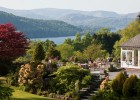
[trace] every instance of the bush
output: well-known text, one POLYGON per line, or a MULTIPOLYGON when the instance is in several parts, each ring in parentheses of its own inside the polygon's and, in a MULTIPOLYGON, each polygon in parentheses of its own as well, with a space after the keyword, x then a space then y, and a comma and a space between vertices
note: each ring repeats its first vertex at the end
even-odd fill
POLYGON ((55 92, 62 94, 66 93, 67 92, 74 91, 78 90, 76 88, 78 87, 83 88, 78 83, 77 80, 81 81, 79 83, 83 80, 84 85, 86 85, 87 84, 89 79, 88 75, 90 75, 90 74, 89 70, 83 69, 78 66, 79 65, 69 64, 65 65, 67 66, 63 66, 59 68, 55 74, 56 74, 56 77, 51 80, 52 84, 51 82, 51 91, 57 93, 55 92), (87 76, 86 78, 85 76, 86 76, 87 76), (85 78, 84 80, 84 76, 85 78), (76 82, 77 84, 75 84, 76 82), (77 86, 78 85, 80 86, 77 86))
POLYGON ((137 84, 136 82, 137 93, 137 97, 140 98, 140 80, 139 78, 137 84))
POLYGON ((85 87, 90 84, 91 80, 91 75, 89 75, 85 76, 82 80, 82 84, 84 88, 85 87))
POLYGON ((89 99, 90 100, 122 100, 118 97, 111 91, 110 90, 106 91, 99 90, 96 95, 91 96, 89 99))
POLYGON ((120 72, 113 80, 111 86, 112 90, 119 96, 123 95, 122 94, 122 91, 123 85, 126 79, 126 77, 123 72, 120 72))
POLYGON ((106 91, 110 89, 110 84, 108 83, 109 79, 109 77, 106 77, 105 80, 104 79, 100 85, 100 90, 102 90, 106 91))
POLYGON ((123 94, 125 97, 131 97, 136 96, 137 92, 136 85, 136 83, 138 80, 136 75, 132 75, 128 78, 127 78, 123 85, 123 90, 122 88, 123 94))
POLYGON ((54 98, 55 94, 56 93, 50 93, 49 96, 50 98, 54 98))
POLYGON ((3 99, 1 100, 8 98, 8 100, 11 95, 12 97, 12 92, 14 92, 14 90, 8 87, 4 87, 0 86, 0 99, 3 99))
POLYGON ((72 91, 68 92, 64 95, 67 97, 74 97, 74 92, 70 92, 72 91))
POLYGON ((41 89, 43 86, 43 79, 42 78, 44 70, 44 65, 41 64, 37 66, 37 68, 32 67, 30 64, 24 64, 26 65, 21 65, 21 67, 19 71, 18 84, 19 82, 20 87, 24 87, 23 88, 22 90, 27 91, 31 91, 31 93, 36 93, 37 91, 37 89, 41 89))
POLYGON ((4 75, 8 74, 9 70, 10 70, 10 66, 12 65, 8 64, 8 62, 4 61, 6 62, 1 62, 0 60, 0 76, 6 76, 4 75))
POLYGON ((109 72, 113 72, 117 71, 117 68, 115 67, 111 64, 110 63, 110 67, 108 69, 109 72))

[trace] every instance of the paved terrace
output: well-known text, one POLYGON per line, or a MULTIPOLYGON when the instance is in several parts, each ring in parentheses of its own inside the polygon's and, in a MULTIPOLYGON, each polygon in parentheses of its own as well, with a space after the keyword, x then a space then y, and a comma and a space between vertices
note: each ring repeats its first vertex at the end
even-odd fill
MULTIPOLYGON (((123 70, 120 70, 122 71, 126 71, 128 75, 129 76, 134 74, 137 75, 138 78, 140 78, 140 69, 137 69, 127 68, 123 70)), ((111 80, 115 78, 115 77, 120 71, 119 71, 117 72, 108 72, 109 78, 111 80)), ((100 69, 96 70, 92 69, 90 70, 92 74, 103 74, 103 69, 100 69)))

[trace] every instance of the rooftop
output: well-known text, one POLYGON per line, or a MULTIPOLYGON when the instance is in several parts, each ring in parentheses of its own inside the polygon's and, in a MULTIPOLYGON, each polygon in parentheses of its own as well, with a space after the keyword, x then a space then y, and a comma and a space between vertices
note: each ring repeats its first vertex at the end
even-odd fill
POLYGON ((139 34, 134 37, 121 44, 120 47, 134 48, 140 48, 140 34, 139 34))

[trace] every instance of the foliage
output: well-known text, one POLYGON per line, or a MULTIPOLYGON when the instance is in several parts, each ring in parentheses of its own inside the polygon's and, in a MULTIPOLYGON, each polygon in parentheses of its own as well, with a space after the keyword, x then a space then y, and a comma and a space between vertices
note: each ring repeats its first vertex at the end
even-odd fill
POLYGON ((82 84, 83 87, 86 87, 89 83, 90 85, 91 79, 91 75, 86 75, 82 80, 81 84, 82 84))
POLYGON ((10 69, 11 65, 11 62, 5 61, 1 62, 0 60, 0 76, 5 76, 7 73, 8 75, 8 73, 11 68, 10 69))
POLYGON ((81 39, 81 35, 78 33, 76 33, 76 36, 74 40, 73 41, 72 46, 73 46, 75 51, 82 51, 83 49, 83 45, 81 39))
POLYGON ((120 31, 120 34, 122 38, 118 41, 116 43, 114 47, 115 48, 114 55, 118 56, 116 57, 121 57, 119 56, 120 54, 120 49, 119 45, 120 45, 124 42, 137 35, 138 33, 139 35, 140 29, 140 19, 138 18, 136 19, 130 23, 127 25, 129 26, 127 26, 123 29, 120 31))
POLYGON ((112 65, 114 64, 110 64, 110 67, 108 69, 109 72, 113 72, 117 71, 117 68, 112 65))
POLYGON ((65 39, 64 43, 71 45, 72 45, 73 40, 72 42, 71 38, 66 38, 68 39, 65 39))
POLYGON ((56 46, 56 44, 52 41, 47 39, 45 42, 42 42, 43 47, 45 52, 46 52, 51 48, 55 48, 56 46))
POLYGON ((67 44, 60 44, 62 45, 58 45, 56 49, 60 52, 62 59, 66 59, 72 56, 74 51, 73 47, 71 45, 67 44))
POLYGON ((124 96, 127 97, 132 97, 137 95, 137 91, 136 84, 138 79, 136 75, 132 75, 128 78, 127 78, 123 85, 123 87, 122 91, 124 96))
POLYGON ((74 55, 74 60, 75 62, 77 58, 78 61, 80 61, 84 60, 83 53, 79 51, 75 51, 73 57, 74 55))
POLYGON ((109 90, 107 91, 99 90, 95 96, 94 95, 89 98, 89 100, 120 100, 120 98, 113 93, 113 92, 109 90))
POLYGON ((91 43, 92 39, 92 35, 91 37, 90 33, 85 33, 82 39, 82 44, 84 47, 84 48, 88 47, 91 43))
POLYGON ((41 62, 45 57, 45 53, 43 48, 41 44, 39 44, 41 43, 37 44, 37 46, 36 46, 34 51, 33 54, 33 61, 37 62, 35 61, 37 61, 41 62))
POLYGON ((61 58, 61 54, 60 53, 56 48, 52 47, 51 48, 50 47, 46 53, 46 57, 44 58, 49 59, 56 59, 54 58, 59 59, 61 58))
POLYGON ((6 87, 0 86, 0 99, 2 100, 6 99, 10 99, 10 96, 12 96, 12 92, 14 92, 14 90, 8 87, 6 87))
POLYGON ((0 12, 0 21, 1 23, 5 23, 10 22, 17 26, 18 30, 20 30, 25 33, 26 33, 27 37, 32 38, 38 38, 51 37, 70 36, 74 36, 76 32, 81 32, 82 30, 82 29, 77 27, 73 25, 68 24, 62 21, 54 20, 45 20, 33 19, 22 17, 17 16, 3 12, 0 12))
POLYGON ((56 44, 54 42, 47 39, 46 41, 34 40, 36 41, 30 41, 28 51, 27 49, 26 55, 23 56, 18 58, 19 59, 17 59, 14 61, 19 63, 19 62, 23 63, 27 63, 32 61, 33 59, 34 54, 33 56, 34 52, 35 54, 35 49, 38 47, 36 46, 40 44, 41 46, 42 44, 41 50, 42 48, 43 46, 43 50, 40 51, 42 51, 42 54, 44 50, 44 54, 45 53, 48 51, 49 51, 50 48, 55 48, 56 46, 56 44))
POLYGON ((90 59, 94 60, 99 57, 100 58, 104 58, 106 56, 107 52, 105 50, 101 50, 101 46, 99 45, 95 45, 93 44, 89 46, 83 51, 83 54, 86 59, 90 59))
POLYGON ((137 93, 137 97, 140 98, 140 79, 138 79, 136 85, 137 93))
POLYGON ((94 35, 93 36, 93 43, 98 44, 100 44, 102 48, 103 49, 107 51, 107 52, 111 54, 113 49, 113 47, 116 41, 120 39, 120 35, 116 33, 110 32, 110 30, 106 28, 101 28, 100 30, 96 31, 94 35))
POLYGON ((106 91, 110 89, 110 85, 108 81, 109 81, 109 77, 106 77, 102 82, 100 85, 100 90, 106 91))
POLYGON ((77 86, 77 85, 78 84, 79 84, 79 89, 82 88, 81 85, 78 83, 76 82, 78 81, 76 80, 82 81, 84 77, 90 74, 88 70, 84 69, 81 69, 79 66, 71 64, 67 64, 66 66, 63 66, 59 68, 55 74, 56 74, 56 77, 51 81, 54 82, 50 85, 52 85, 51 88, 53 89, 50 89, 54 92, 58 92, 57 93, 63 94, 70 91, 75 91, 75 90, 77 86))
POLYGON ((29 64, 24 64, 26 65, 21 65, 21 67, 19 71, 19 76, 18 80, 19 86, 24 87, 24 90, 27 91, 32 91, 34 93, 38 92, 37 91, 37 89, 41 89, 43 82, 42 78, 44 69, 44 65, 38 65, 36 69, 29 64))
POLYGON ((111 86, 112 90, 119 96, 122 96, 123 95, 122 92, 123 85, 126 79, 126 77, 123 72, 120 72, 113 80, 111 86), (116 89, 116 87, 117 87, 117 88, 116 89))
POLYGON ((16 58, 25 54, 27 46, 28 46, 28 44, 27 40, 25 36, 22 32, 17 31, 13 24, 7 23, 9 24, 0 24, 0 61, 14 60, 16 58))

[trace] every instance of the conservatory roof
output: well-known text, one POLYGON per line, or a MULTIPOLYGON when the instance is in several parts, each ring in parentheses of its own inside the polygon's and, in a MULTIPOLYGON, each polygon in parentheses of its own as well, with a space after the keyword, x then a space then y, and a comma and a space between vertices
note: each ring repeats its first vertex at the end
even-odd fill
POLYGON ((133 48, 140 48, 140 34, 139 34, 134 37, 121 44, 120 47, 124 47, 133 48))

